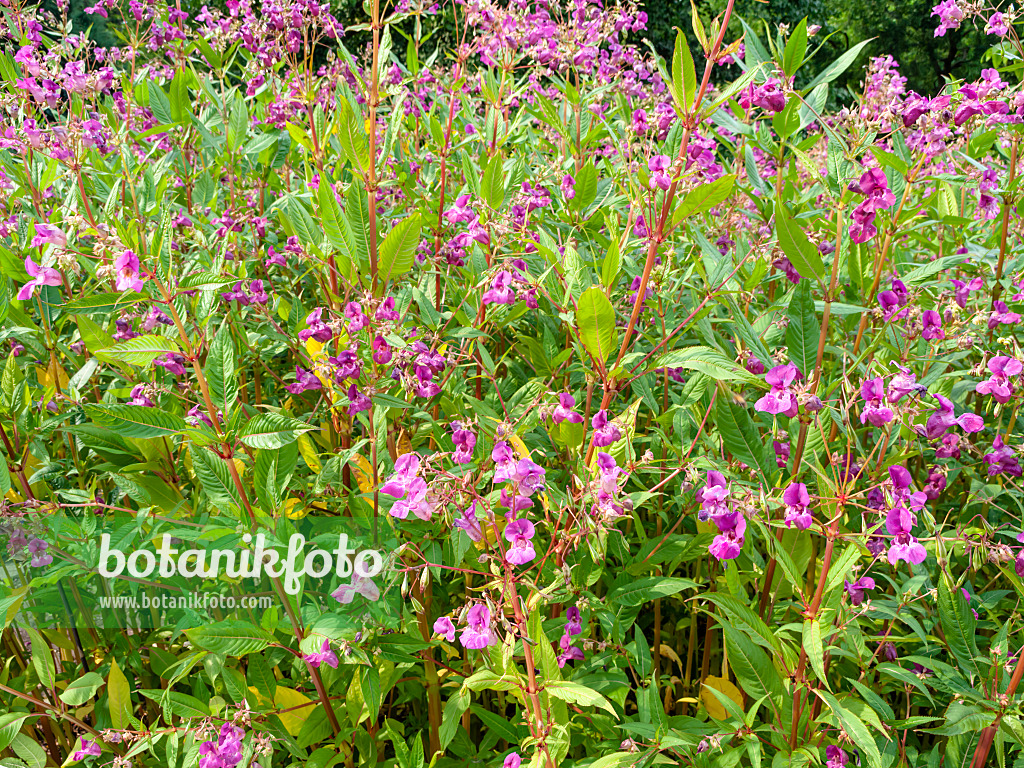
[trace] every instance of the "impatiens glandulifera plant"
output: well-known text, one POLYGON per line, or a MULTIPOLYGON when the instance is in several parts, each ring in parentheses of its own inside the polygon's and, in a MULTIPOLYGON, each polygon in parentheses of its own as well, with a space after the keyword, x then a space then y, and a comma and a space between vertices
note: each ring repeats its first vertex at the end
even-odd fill
POLYGON ((1017 10, 946 1, 935 7, 939 36, 965 23, 981 24, 994 43, 980 76, 925 96, 908 90, 893 55, 871 59, 856 101, 828 112, 830 85, 853 65, 865 42, 826 62, 813 19, 776 30, 752 28, 728 3, 716 19, 691 14, 693 50, 681 31, 670 62, 641 45, 647 16, 630 2, 365 2, 366 22, 347 30, 316 0, 237 1, 190 16, 176 4, 99 0, 86 13, 107 17, 123 44, 106 50, 39 6, 6 5, 0 162, 0 328, 6 356, 0 383, 3 668, 0 672, 0 760, 4 766, 393 766, 869 766, 1012 766, 1024 758, 1021 700, 1024 543, 1018 408, 1024 359, 1016 332, 1024 305, 1018 160, 1023 111, 1017 10))

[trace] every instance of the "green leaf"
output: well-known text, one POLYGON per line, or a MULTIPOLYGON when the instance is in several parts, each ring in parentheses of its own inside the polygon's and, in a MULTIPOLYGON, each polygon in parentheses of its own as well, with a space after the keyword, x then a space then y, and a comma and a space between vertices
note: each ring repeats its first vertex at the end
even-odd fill
POLYGON ((621 256, 618 240, 613 238, 610 243, 609 248, 602 263, 601 277, 602 283, 606 288, 612 288, 617 282, 620 276, 621 256))
POLYGON ((829 687, 824 666, 824 650, 822 638, 820 621, 816 619, 804 621, 803 636, 803 646, 813 670, 818 678, 827 688, 829 687))
POLYGON ((299 420, 273 412, 259 413, 245 425, 239 437, 242 442, 251 447, 265 450, 278 449, 295 442, 300 434, 317 428, 299 420))
POLYGON ((255 474, 256 490, 265 510, 270 511, 276 508, 278 503, 284 496, 293 473, 297 465, 298 455, 298 448, 296 443, 290 443, 278 449, 262 450, 257 453, 254 470, 255 474))
POLYGON ((41 683, 46 689, 54 689, 56 677, 56 667, 49 644, 38 630, 27 628, 31 641, 31 656, 32 664, 41 683))
POLYGON ((233 657, 238 657, 264 650, 273 640, 273 635, 249 622, 237 621, 223 621, 186 630, 186 634, 195 646, 211 652, 233 657))
POLYGON ((816 688, 815 693, 819 696, 843 729, 865 757, 870 768, 882 765, 882 758, 874 739, 867 727, 862 720, 846 708, 842 706, 834 695, 816 688))
POLYGON ((378 276, 381 282, 381 291, 387 282, 402 275, 410 270, 414 262, 416 248, 419 243, 422 225, 422 220, 419 214, 414 214, 404 219, 394 226, 384 239, 380 246, 378 265, 378 276))
POLYGON ((609 602, 630 606, 637 606, 650 601, 675 594, 686 589, 697 589, 701 586, 696 582, 689 579, 670 577, 649 577, 628 582, 611 590, 605 599, 609 602))
POLYGON ((763 649, 752 642, 746 634, 728 625, 722 625, 730 667, 743 691, 755 700, 769 694, 773 701, 782 695, 782 682, 778 672, 763 649))
POLYGON ((193 470, 202 487, 213 506, 225 513, 232 514, 232 508, 241 509, 243 505, 224 460, 210 452, 206 449, 193 444, 189 448, 192 458, 193 470))
POLYGON ((671 86, 673 94, 683 112, 687 112, 694 106, 697 83, 694 63, 685 34, 682 30, 678 28, 674 51, 672 67, 672 81, 671 86))
MULTIPOLYGON (((192 114, 192 106, 184 72, 178 72, 170 84, 170 109, 172 120, 177 123, 183 124, 190 121, 192 114)), ((209 48, 208 42, 203 50, 204 56, 209 48)))
POLYGON ((225 322, 215 334, 209 348, 204 371, 209 385, 210 395, 214 407, 222 411, 225 417, 230 417, 238 394, 238 386, 235 368, 235 349, 230 329, 225 322))
POLYGON ((482 176, 480 192, 485 203, 492 209, 496 211, 502 207, 505 196, 505 191, 503 167, 503 158, 499 155, 495 155, 490 161, 482 176))
POLYGON ((803 63, 807 48, 808 39, 807 22, 806 17, 799 22, 791 34, 783 53, 783 70, 788 77, 792 77, 803 63))
POLYGON ((470 706, 471 698, 468 692, 460 689, 452 694, 445 704, 442 717, 442 721, 439 731, 439 736, 441 749, 445 749, 455 736, 461 723, 461 716, 470 706))
POLYGON ((123 437, 138 438, 167 437, 181 433, 187 428, 187 424, 179 417, 155 408, 126 404, 85 404, 83 407, 88 417, 97 424, 111 429, 123 437))
POLYGON ((154 335, 143 335, 131 339, 115 346, 104 349, 95 350, 93 354, 102 361, 107 363, 122 362, 142 367, 150 366, 155 358, 168 353, 179 353, 180 349, 177 343, 170 338, 154 335))
POLYGON ((39 716, 26 713, 11 712, 0 715, 0 750, 6 750, 13 740, 19 733, 26 719, 39 716))
POLYGON ((103 686, 106 682, 100 675, 94 672, 89 672, 70 683, 66 689, 59 694, 59 698, 66 704, 70 706, 81 706, 91 699, 99 688, 103 686))
POLYGON ((328 241, 336 249, 348 253, 348 245, 344 237, 342 221, 342 213, 334 192, 325 174, 321 176, 316 199, 321 223, 328 241))
POLYGON ((758 470, 766 486, 771 487, 771 478, 775 475, 777 467, 773 456, 768 457, 768 442, 762 436, 745 408, 730 402, 725 398, 717 398, 715 406, 715 423, 722 437, 725 447, 733 456, 749 466, 758 470))
POLYGON ((238 92, 233 101, 226 131, 226 144, 230 150, 235 150, 245 142, 247 138, 249 123, 249 116, 245 101, 238 92))
POLYGON ((595 286, 585 291, 578 300, 576 316, 577 327, 582 343, 595 360, 599 366, 603 366, 607 358, 616 350, 618 342, 618 331, 615 324, 615 312, 611 303, 601 289, 595 286))
POLYGON ((610 702, 602 695, 596 691, 581 684, 569 681, 556 681, 545 684, 545 690, 548 694, 564 701, 582 706, 592 706, 602 708, 614 717, 618 717, 610 702))
POLYGON ((781 198, 777 196, 775 208, 776 227, 780 246, 787 257, 802 277, 821 280, 824 274, 824 266, 817 248, 812 245, 800 226, 791 216, 781 198))
POLYGON ((772 119, 772 127, 778 135, 781 140, 787 139, 799 129, 800 125, 799 108, 801 104, 800 100, 792 95, 783 110, 775 114, 772 119))
POLYGON ((939 581, 937 592, 937 603, 940 622, 951 652, 956 659, 961 670, 978 678, 982 676, 975 658, 978 654, 976 639, 976 621, 959 588, 952 586, 947 575, 943 574, 939 581))
POLYGON ((808 91, 820 84, 831 82, 844 73, 853 63, 861 51, 871 40, 865 40, 855 45, 839 57, 807 85, 803 89, 808 91))
POLYGON ((661 356, 650 366, 649 370, 667 367, 682 367, 698 371, 718 381, 740 380, 751 385, 767 389, 764 379, 751 374, 735 362, 716 350, 706 346, 695 346, 671 351, 661 356))
POLYGON ((671 222, 672 229, 688 217, 704 212, 726 200, 734 189, 736 176, 731 174, 719 178, 709 183, 703 184, 689 191, 673 212, 671 222))
POLYGON ((117 730, 122 730, 130 727, 133 709, 131 699, 129 682, 115 660, 111 660, 111 667, 107 680, 108 705, 111 727, 117 730))
POLYGON ((786 341, 790 363, 797 366, 805 380, 810 380, 815 369, 821 329, 811 292, 809 280, 801 280, 793 294, 787 315, 789 323, 786 330, 786 341))
POLYGON ((339 100, 338 121, 338 136, 344 154, 347 160, 352 163, 354 169, 360 176, 364 176, 369 168, 370 163, 369 150, 365 129, 360 123, 362 116, 357 116, 346 99, 342 98, 339 100))
POLYGON ((345 217, 343 221, 343 233, 350 257, 364 272, 368 268, 370 248, 370 241, 369 237, 371 229, 369 217, 368 197, 365 188, 357 181, 353 181, 350 185, 346 194, 345 217))

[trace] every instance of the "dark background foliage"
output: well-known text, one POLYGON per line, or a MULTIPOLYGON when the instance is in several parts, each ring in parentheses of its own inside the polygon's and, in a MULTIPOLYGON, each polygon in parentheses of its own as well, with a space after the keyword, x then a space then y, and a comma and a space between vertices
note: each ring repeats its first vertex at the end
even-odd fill
MULTIPOLYGON (((986 36, 982 29, 967 25, 940 38, 933 37, 937 19, 931 16, 932 0, 736 0, 736 11, 764 37, 766 23, 774 36, 780 24, 792 25, 806 16, 809 24, 820 24, 819 40, 829 37, 819 56, 822 62, 830 61, 857 41, 873 38, 862 55, 862 60, 838 83, 832 99, 841 102, 848 102, 859 89, 862 67, 870 56, 891 55, 900 63, 900 73, 908 79, 907 87, 922 93, 936 93, 948 78, 974 79, 980 72, 984 52, 993 39, 986 36)), ((645 36, 663 56, 670 59, 677 26, 683 28, 691 38, 691 47, 698 47, 690 29, 689 0, 642 0, 641 5, 648 14, 648 29, 645 36)), ((117 45, 115 31, 120 23, 113 16, 108 20, 85 14, 84 9, 91 0, 71 0, 70 15, 76 32, 93 24, 93 38, 103 45, 117 45)), ((355 25, 366 20, 360 0, 333 0, 335 14, 345 25, 355 25)), ((432 19, 425 27, 443 47, 444 39, 453 36, 455 27, 449 12, 432 19)), ((703 18, 707 19, 724 11, 726 0, 697 0, 697 8, 703 18)), ((181 7, 195 14, 204 4, 198 0, 186 0, 181 7)), ((345 42, 354 53, 360 48, 360 34, 351 34, 345 42)), ((223 0, 207 0, 207 6, 223 6, 223 0)), ((735 35, 742 33, 739 22, 735 22, 735 35)))

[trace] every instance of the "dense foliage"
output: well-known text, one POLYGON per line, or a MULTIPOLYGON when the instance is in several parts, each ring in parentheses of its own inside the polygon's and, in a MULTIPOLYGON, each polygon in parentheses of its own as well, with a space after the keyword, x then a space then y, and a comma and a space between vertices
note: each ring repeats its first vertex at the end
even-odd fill
POLYGON ((976 23, 993 46, 981 75, 923 95, 908 88, 893 56, 873 57, 853 106, 829 112, 830 91, 866 48, 858 41, 833 60, 806 18, 766 34, 724 7, 716 18, 697 11, 666 62, 638 43, 648 19, 635 5, 474 0, 450 8, 451 46, 436 46, 437 5, 368 1, 363 21, 347 27, 317 0, 233 0, 193 12, 155 0, 97 0, 89 15, 118 18, 124 45, 103 48, 39 6, 8 3, 0 68, 5 124, 0 152, 0 329, 7 353, 0 380, 3 666, 0 670, 0 765, 283 766, 617 766, 650 765, 1004 766, 1024 760, 1022 619, 1024 561, 1018 404, 1024 368, 1017 332, 1024 305, 1018 166, 1024 104, 1014 12, 945 0, 935 8, 940 38, 976 23))

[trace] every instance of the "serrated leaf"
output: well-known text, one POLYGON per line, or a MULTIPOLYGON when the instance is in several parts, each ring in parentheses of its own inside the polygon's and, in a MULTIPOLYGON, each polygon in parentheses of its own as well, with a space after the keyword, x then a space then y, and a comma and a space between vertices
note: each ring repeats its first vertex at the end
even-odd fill
POLYGON ((83 407, 88 417, 98 425, 109 428, 123 437, 136 438, 169 437, 183 432, 189 426, 179 417, 155 408, 128 404, 85 404, 83 407))
POLYGON ((616 349, 618 341, 618 332, 615 322, 615 312, 611 303, 600 288, 595 286, 586 290, 580 297, 577 304, 576 321, 581 341, 600 367, 616 349))
POLYGON ((223 621, 186 630, 185 635, 198 647, 214 653, 220 653, 233 657, 238 657, 264 650, 273 640, 273 635, 249 622, 237 621, 223 621))
POLYGON ((245 424, 239 436, 240 441, 251 447, 266 450, 282 448, 295 442, 300 434, 315 429, 315 427, 299 420, 276 413, 267 412, 258 414, 245 424))
POLYGON ((151 365, 154 359, 168 353, 180 353, 180 347, 173 339, 155 335, 143 335, 104 349, 96 349, 93 354, 104 362, 123 362, 142 367, 151 365))

